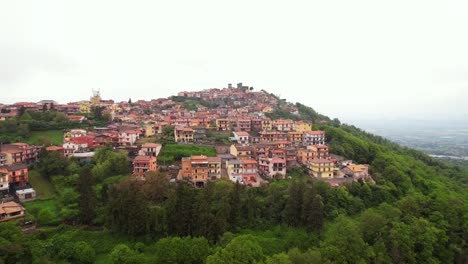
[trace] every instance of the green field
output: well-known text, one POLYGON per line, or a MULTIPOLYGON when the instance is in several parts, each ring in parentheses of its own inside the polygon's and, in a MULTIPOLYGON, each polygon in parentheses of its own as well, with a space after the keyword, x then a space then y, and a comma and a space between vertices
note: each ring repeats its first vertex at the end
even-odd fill
POLYGON ((158 163, 161 164, 167 164, 165 165, 171 164, 177 161, 180 161, 182 157, 188 157, 192 155, 199 155, 216 156, 216 148, 209 146, 188 145, 176 144, 168 144, 162 148, 161 152, 158 157, 158 163))
POLYGON ((44 200, 50 199, 55 197, 55 193, 53 185, 44 177, 37 171, 33 170, 32 169, 29 173, 29 182, 37 193, 37 199, 44 200))
POLYGON ((33 131, 27 141, 28 144, 39 145, 62 145, 63 141, 63 134, 64 134, 62 130, 49 130, 45 131, 33 131))

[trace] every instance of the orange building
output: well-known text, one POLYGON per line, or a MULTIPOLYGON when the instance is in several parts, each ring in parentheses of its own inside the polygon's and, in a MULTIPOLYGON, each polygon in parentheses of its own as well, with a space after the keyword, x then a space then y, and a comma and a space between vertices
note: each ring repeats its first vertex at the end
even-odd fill
POLYGON ((135 158, 133 162, 133 175, 139 177, 144 177, 144 175, 148 172, 152 171, 156 171, 158 169, 157 162, 157 158, 154 156, 144 156, 140 155, 136 157, 135 158))
POLYGON ((9 185, 12 186, 24 187, 28 182, 28 168, 26 164, 21 163, 17 163, 10 166, 0 168, 0 172, 2 172, 8 174, 8 177, 9 185))
POLYGON ((221 158, 217 157, 209 157, 202 155, 196 156, 186 157, 182 158, 182 168, 179 174, 182 178, 190 181, 197 187, 204 187, 207 181, 219 179, 221 176, 221 158))

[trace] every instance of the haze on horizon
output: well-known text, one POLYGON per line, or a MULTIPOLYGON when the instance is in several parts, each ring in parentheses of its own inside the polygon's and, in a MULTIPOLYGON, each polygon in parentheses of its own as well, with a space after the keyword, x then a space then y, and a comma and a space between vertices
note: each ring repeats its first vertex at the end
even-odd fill
POLYGON ((301 102, 324 114, 346 120, 415 118, 427 120, 438 119, 462 119, 468 115, 468 64, 468 1, 281 1, 201 1, 33 1, 3 1, 0 5, 0 103, 49 99, 65 102, 89 99, 92 88, 100 89, 105 99, 126 100, 150 99, 170 96, 184 90, 199 90, 207 88, 221 88, 238 82, 274 93, 293 102, 301 102))

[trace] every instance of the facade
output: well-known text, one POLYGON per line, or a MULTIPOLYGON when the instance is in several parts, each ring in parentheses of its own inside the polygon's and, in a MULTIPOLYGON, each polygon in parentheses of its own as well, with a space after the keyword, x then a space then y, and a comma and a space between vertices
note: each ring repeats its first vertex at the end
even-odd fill
POLYGON ((292 131, 293 127, 293 121, 288 119, 276 119, 278 120, 273 120, 272 125, 273 130, 275 130, 285 132, 292 131))
POLYGON ((161 144, 151 143, 146 143, 144 144, 143 144, 140 151, 139 150, 139 155, 148 156, 152 156, 157 157, 159 154, 161 150, 162 146, 161 144))
POLYGON ((235 131, 237 132, 233 132, 234 137, 233 138, 238 144, 245 145, 249 144, 249 138, 250 136, 248 132, 240 131, 235 131))
POLYGON ((304 132, 300 131, 289 131, 287 137, 288 138, 287 140, 291 142, 296 146, 301 145, 303 141, 303 138, 304 132))
POLYGON ((310 131, 304 133, 303 142, 303 143, 305 146, 310 145, 324 145, 325 143, 325 132, 323 131, 310 131))
POLYGON ((36 193, 34 189, 32 188, 27 188, 25 189, 17 190, 16 193, 15 193, 21 203, 22 202, 31 201, 36 199, 36 193))
POLYGON ((197 187, 204 187, 207 182, 211 180, 221 179, 221 158, 217 157, 209 157, 202 155, 200 156, 196 156, 186 157, 182 158, 182 168, 179 174, 182 178, 190 181, 197 187))
POLYGON ((194 141, 194 132, 192 128, 178 127, 177 126, 174 130, 174 134, 175 142, 180 143, 189 143, 194 141))
POLYGON ((136 156, 133 162, 133 175, 139 177, 144 177, 144 175, 148 172, 155 171, 158 169, 157 162, 157 158, 154 156, 136 156))
POLYGON ((308 122, 300 121, 296 121, 293 125, 293 130, 299 132, 307 132, 312 131, 312 123, 308 122))
POLYGON ((120 131, 118 135, 119 143, 120 146, 133 146, 139 138, 140 132, 137 130, 122 130, 124 131, 120 131))
POLYGON ((284 159, 278 158, 260 158, 259 161, 259 165, 258 167, 260 172, 264 175, 270 178, 280 177, 281 178, 285 178, 286 174, 286 162, 284 159))
POLYGON ((243 180, 243 176, 242 178, 243 172, 243 170, 241 161, 237 159, 233 159, 235 160, 230 160, 226 161, 226 168, 229 179, 234 182, 242 182, 243 180))
POLYGON ((253 152, 253 151, 252 147, 249 146, 235 145, 234 144, 230 146, 230 154, 236 157, 241 160, 244 159, 248 159, 252 158, 253 152))
POLYGON ((1 171, 0 172, 0 192, 8 191, 9 189, 9 177, 7 172, 1 171))
POLYGON ((307 163, 307 165, 309 172, 313 177, 318 178, 322 178, 329 179, 333 178, 335 171, 337 171, 337 168, 335 168, 335 163, 333 160, 325 159, 313 159, 307 163))
POLYGON ((8 174, 8 179, 10 187, 11 186, 24 187, 28 182, 28 168, 26 164, 22 163, 18 163, 10 166, 0 168, 0 173, 4 173, 8 174))
POLYGON ((288 137, 288 134, 284 132, 270 131, 264 131, 259 133, 260 135, 260 142, 266 142, 283 141, 287 141, 288 137))
POLYGON ((216 119, 216 126, 218 131, 230 131, 231 129, 230 123, 229 119, 216 119))
POLYGON ((310 161, 314 159, 329 159, 329 153, 328 146, 324 145, 311 145, 304 149, 299 149, 297 153, 297 158, 299 163, 303 164, 307 164, 310 161))

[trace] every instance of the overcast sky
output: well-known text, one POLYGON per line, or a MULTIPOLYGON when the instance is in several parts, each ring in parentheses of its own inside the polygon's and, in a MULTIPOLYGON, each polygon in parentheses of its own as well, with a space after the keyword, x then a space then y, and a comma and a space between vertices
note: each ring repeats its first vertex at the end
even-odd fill
POLYGON ((258 90, 265 89, 294 102, 298 101, 311 106, 322 113, 345 120, 384 118, 462 118, 468 116, 468 1, 409 1, 357 1, 271 1, 220 1, 43 1, 15 1, 0 1, 0 102, 33 101, 52 99, 62 102, 89 99, 92 88, 100 88, 104 99, 126 100, 149 99, 169 96, 183 90, 197 90, 242 82, 258 90))

